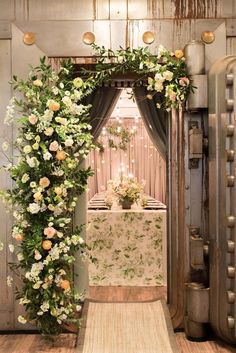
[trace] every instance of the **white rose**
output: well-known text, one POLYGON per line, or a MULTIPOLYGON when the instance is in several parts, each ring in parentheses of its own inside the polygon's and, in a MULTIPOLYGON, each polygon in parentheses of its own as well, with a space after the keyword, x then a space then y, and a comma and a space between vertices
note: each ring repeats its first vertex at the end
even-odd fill
POLYGON ((163 77, 166 79, 164 80, 171 81, 173 77, 173 72, 172 72, 168 70, 167 69, 164 73, 163 71, 163 77))
POLYGON ((37 281, 39 282, 36 282, 33 286, 34 289, 39 289, 42 283, 42 281, 37 281))
POLYGON ((27 320, 22 316, 20 316, 22 315, 18 316, 18 322, 24 324, 26 324, 27 320))
POLYGON ((26 183, 30 178, 28 174, 26 173, 22 176, 21 181, 22 183, 26 183))
POLYGON ((50 160, 52 158, 52 154, 49 152, 45 152, 43 155, 43 159, 46 160, 50 160))
POLYGON ((36 182, 32 181, 34 182, 30 182, 30 186, 31 188, 35 188, 37 186, 36 182))
POLYGON ((44 134, 47 136, 52 136, 52 135, 54 131, 55 130, 51 127, 49 127, 45 129, 44 134))
POLYGON ((52 120, 54 113, 52 110, 46 109, 43 116, 43 119, 50 122, 52 120))
POLYGON ((72 146, 74 142, 72 138, 71 140, 70 138, 65 141, 65 146, 67 147, 71 147, 72 146))
POLYGON ((14 251, 14 245, 12 244, 7 245, 9 246, 9 250, 12 254, 14 251))
POLYGON ((10 287, 11 287, 13 282, 13 278, 11 276, 7 276, 7 286, 10 287))
POLYGON ((32 147, 34 150, 38 150, 39 148, 39 144, 37 142, 33 144, 32 147))
POLYGON ((59 89, 56 87, 52 87, 52 91, 54 95, 57 95, 59 93, 59 89))
POLYGON ((24 257, 22 253, 18 253, 17 256, 18 261, 20 261, 24 260, 24 257))
POLYGON ((2 149, 3 151, 7 151, 9 146, 10 145, 6 142, 3 142, 2 145, 2 149))
POLYGON ((30 212, 32 214, 37 214, 40 210, 40 206, 36 203, 30 203, 28 209, 27 207, 28 212, 30 212))
POLYGON ((23 152, 27 154, 29 154, 32 150, 31 146, 30 145, 26 145, 23 149, 23 152))
POLYGON ((71 99, 67 96, 66 96, 62 98, 62 102, 68 107, 69 107, 73 104, 72 103, 71 99))
POLYGON ((42 87, 43 84, 41 80, 37 79, 33 81, 33 85, 38 87, 42 87))
POLYGON ((35 254, 34 257, 36 260, 40 260, 42 257, 42 256, 38 250, 35 250, 35 254))
POLYGON ((36 157, 29 158, 27 155, 26 161, 28 165, 32 168, 34 168, 38 167, 40 163, 39 162, 36 157))

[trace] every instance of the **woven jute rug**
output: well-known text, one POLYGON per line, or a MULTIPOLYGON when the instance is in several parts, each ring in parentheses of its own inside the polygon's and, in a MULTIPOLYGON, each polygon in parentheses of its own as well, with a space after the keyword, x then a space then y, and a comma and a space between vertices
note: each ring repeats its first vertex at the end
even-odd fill
POLYGON ((84 326, 80 331, 76 353, 179 353, 180 351, 176 343, 168 309, 165 302, 160 300, 155 302, 123 303, 112 303, 90 302, 86 303, 87 308, 85 310, 84 326))

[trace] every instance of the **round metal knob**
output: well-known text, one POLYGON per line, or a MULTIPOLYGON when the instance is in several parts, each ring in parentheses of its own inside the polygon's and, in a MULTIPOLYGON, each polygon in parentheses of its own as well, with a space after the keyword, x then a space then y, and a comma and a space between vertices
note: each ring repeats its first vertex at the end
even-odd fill
POLYGON ((226 75, 226 84, 229 85, 233 85, 233 83, 234 75, 231 73, 230 73, 226 75))
POLYGON ((233 253, 235 248, 235 244, 232 240, 228 240, 227 243, 227 248, 228 252, 233 253))
POLYGON ((234 150, 227 150, 227 161, 234 161, 234 150))
POLYGON ((232 99, 227 99, 226 102, 226 107, 228 111, 232 111, 234 106, 234 100, 232 99))
POLYGON ((235 274, 235 267, 231 266, 228 266, 227 269, 227 274, 229 278, 234 278, 235 274))
POLYGON ((230 137, 234 135, 234 125, 230 124, 227 126, 227 136, 230 137))
POLYGON ((227 225, 229 228, 233 228, 235 224, 235 217, 233 216, 228 216, 227 219, 227 225))
POLYGON ((233 187, 234 185, 235 177, 232 175, 228 175, 227 178, 227 186, 229 187, 233 187))
POLYGON ((233 317, 232 316, 228 316, 227 321, 228 323, 228 327, 232 329, 234 328, 235 321, 233 317))
POLYGON ((235 293, 231 291, 227 291, 227 297, 228 303, 233 304, 235 300, 235 293))

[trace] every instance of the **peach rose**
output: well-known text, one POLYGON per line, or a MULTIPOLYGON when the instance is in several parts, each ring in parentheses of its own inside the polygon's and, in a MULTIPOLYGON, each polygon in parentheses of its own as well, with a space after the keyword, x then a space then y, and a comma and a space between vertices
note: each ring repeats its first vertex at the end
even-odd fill
POLYGON ((37 79, 33 81, 33 85, 38 87, 42 87, 43 85, 42 81, 39 79, 37 79))
POLYGON ((53 100, 49 100, 47 103, 49 110, 54 111, 58 111, 60 108, 60 104, 57 102, 53 100))
POLYGON ((56 233, 56 229, 52 227, 48 227, 44 229, 44 235, 48 236, 46 237, 49 238, 53 238, 56 233))
POLYGON ((49 186, 50 184, 50 182, 48 178, 46 177, 44 177, 40 179, 39 184, 41 187, 45 188, 49 186))
POLYGON ((16 234, 15 239, 18 241, 22 241, 23 239, 23 235, 21 233, 17 233, 19 234, 16 234))
POLYGON ((57 152, 56 151, 58 150, 59 146, 58 142, 56 141, 54 141, 50 144, 49 149, 51 151, 57 152))
POLYGON ((66 153, 62 150, 58 150, 56 154, 56 159, 59 160, 65 160, 66 158, 66 153))
POLYGON ((189 79, 186 77, 181 77, 179 81, 180 85, 184 87, 184 86, 188 86, 189 84, 189 79))
POLYGON ((61 195, 62 193, 62 188, 60 187, 55 187, 55 189, 54 190, 57 195, 61 195))
POLYGON ((61 280, 60 285, 61 288, 65 290, 71 289, 70 288, 70 282, 67 280, 61 280))
POLYGON ((177 59, 181 59, 184 55, 184 54, 182 50, 175 50, 175 56, 177 59))
POLYGON ((52 246, 52 242, 49 240, 44 240, 42 243, 42 248, 45 250, 50 250, 52 246))
POLYGON ((28 117, 28 119, 30 123, 30 124, 35 125, 37 123, 38 119, 38 117, 36 115, 32 114, 28 117))
POLYGON ((36 194, 35 192, 33 196, 36 201, 41 201, 43 197, 41 193, 40 192, 36 192, 36 194))
POLYGON ((52 136, 52 135, 54 131, 55 130, 51 127, 49 127, 44 130, 44 134, 47 136, 52 136))

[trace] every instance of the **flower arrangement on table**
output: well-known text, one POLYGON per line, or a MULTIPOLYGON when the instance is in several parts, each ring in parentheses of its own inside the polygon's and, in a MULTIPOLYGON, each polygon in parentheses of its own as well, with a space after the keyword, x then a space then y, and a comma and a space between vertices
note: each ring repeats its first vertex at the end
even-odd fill
POLYGON ((122 176, 114 180, 109 181, 108 184, 108 194, 106 198, 105 197, 105 201, 108 206, 109 207, 112 203, 112 199, 117 199, 119 204, 121 205, 123 209, 130 209, 132 204, 136 202, 136 203, 142 199, 144 190, 144 183, 139 183, 136 178, 129 176, 122 176))

